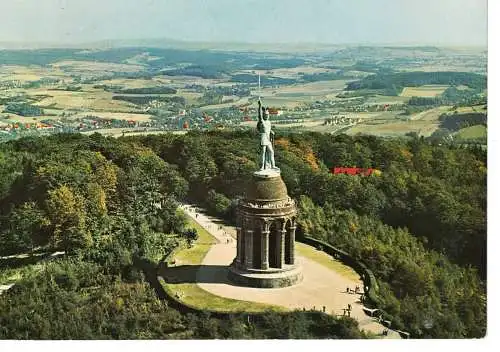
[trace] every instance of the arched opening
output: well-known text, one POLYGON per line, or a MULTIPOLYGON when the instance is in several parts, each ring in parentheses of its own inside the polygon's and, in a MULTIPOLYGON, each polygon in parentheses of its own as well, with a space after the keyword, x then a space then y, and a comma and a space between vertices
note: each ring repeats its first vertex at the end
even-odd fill
POLYGON ((269 266, 275 268, 281 268, 280 254, 278 245, 279 243, 279 227, 277 222, 273 222, 270 227, 269 242, 269 266))

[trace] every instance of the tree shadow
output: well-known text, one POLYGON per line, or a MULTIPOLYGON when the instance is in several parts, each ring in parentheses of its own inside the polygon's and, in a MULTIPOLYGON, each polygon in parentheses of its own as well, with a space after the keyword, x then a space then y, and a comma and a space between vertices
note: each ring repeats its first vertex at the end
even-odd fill
POLYGON ((166 267, 161 266, 158 270, 158 275, 162 276, 168 283, 207 283, 226 284, 235 285, 228 278, 228 266, 210 265, 178 265, 180 266, 166 267))
POLYGON ((0 258, 0 268, 3 269, 8 269, 6 268, 14 269, 26 266, 35 264, 41 260, 48 257, 50 253, 34 253, 33 256, 29 256, 25 255, 19 257, 13 256, 6 257, 0 258))

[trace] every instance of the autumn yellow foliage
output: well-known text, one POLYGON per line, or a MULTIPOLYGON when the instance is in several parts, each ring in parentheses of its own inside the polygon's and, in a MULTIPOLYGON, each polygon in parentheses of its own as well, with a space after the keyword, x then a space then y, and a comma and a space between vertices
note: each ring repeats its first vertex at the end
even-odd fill
POLYGON ((318 170, 319 166, 315 155, 311 147, 307 145, 302 146, 298 146, 291 144, 287 138, 280 138, 275 141, 275 144, 292 153, 298 156, 303 160, 314 170, 318 170))

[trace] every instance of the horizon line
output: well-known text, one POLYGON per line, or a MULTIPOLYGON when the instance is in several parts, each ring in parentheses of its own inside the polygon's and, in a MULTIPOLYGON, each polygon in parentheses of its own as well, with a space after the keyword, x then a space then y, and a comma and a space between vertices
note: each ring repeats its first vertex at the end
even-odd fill
MULTIPOLYGON (((289 47, 294 46, 317 46, 321 47, 348 46, 358 46, 409 47, 429 47, 446 48, 479 48, 488 49, 488 43, 484 44, 474 43, 462 43, 416 42, 327 42, 301 41, 295 42, 285 41, 269 42, 241 41, 217 41, 195 40, 176 39, 161 37, 152 38, 100 39, 89 41, 70 42, 60 41, 18 41, 0 40, 0 50, 10 50, 2 47, 5 45, 12 46, 24 46, 20 50, 30 47, 36 47, 36 49, 67 48, 74 48, 89 49, 96 46, 125 47, 142 47, 138 42, 142 41, 147 42, 158 41, 165 45, 194 45, 198 44, 203 45, 211 45, 215 46, 219 45, 260 46, 267 46, 280 45, 289 47)), ((151 43, 145 43, 144 47, 156 47, 151 43)))

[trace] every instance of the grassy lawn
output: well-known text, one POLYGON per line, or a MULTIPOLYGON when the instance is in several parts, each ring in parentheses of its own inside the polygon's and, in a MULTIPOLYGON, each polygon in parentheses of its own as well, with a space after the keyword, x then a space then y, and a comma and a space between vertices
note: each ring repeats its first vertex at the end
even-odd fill
POLYGON ((191 248, 184 248, 175 254, 175 259, 178 264, 200 264, 208 251, 212 245, 217 243, 217 240, 195 221, 189 218, 187 227, 196 229, 198 233, 198 239, 191 248))
POLYGON ((22 278, 22 274, 21 269, 15 268, 17 269, 13 269, 7 268, 8 269, 4 269, 0 270, 0 285, 5 285, 13 283, 20 280, 22 278))
POLYGON ((38 270, 40 270, 43 264, 41 261, 48 253, 38 252, 40 253, 35 253, 31 256, 27 254, 18 254, 13 257, 0 259, 0 285, 5 285, 14 283, 20 280, 25 276, 31 272, 38 270))
POLYGON ((455 135, 457 139, 464 140, 473 139, 486 138, 487 136, 487 130, 486 126, 482 125, 477 125, 473 126, 461 129, 455 135))
POLYGON ((186 305, 199 310, 207 310, 223 312, 250 312, 277 311, 286 311, 287 309, 283 307, 275 306, 262 303, 237 300, 223 297, 212 294, 200 288, 197 284, 191 283, 169 284, 162 280, 161 282, 165 290, 173 298, 177 292, 180 296, 179 300, 186 305))
MULTIPOLYGON (((237 300, 221 297, 210 293, 202 289, 195 283, 168 283, 164 280, 159 280, 167 293, 172 297, 193 308, 203 310, 209 310, 223 312, 259 312, 271 310, 274 311, 286 311, 286 308, 261 303, 237 300), (175 298, 177 293, 180 298, 175 298)), ((218 241, 197 223, 190 218, 188 227, 192 227, 198 230, 199 237, 192 247, 180 249, 175 255, 176 265, 199 265, 212 245, 218 241)), ((168 274, 168 267, 164 272, 168 274)))
POLYGON ((299 255, 305 257, 314 261, 332 270, 349 279, 356 280, 361 280, 360 276, 356 272, 354 269, 345 265, 341 262, 332 258, 329 254, 326 253, 308 245, 296 241, 296 250, 299 255))

